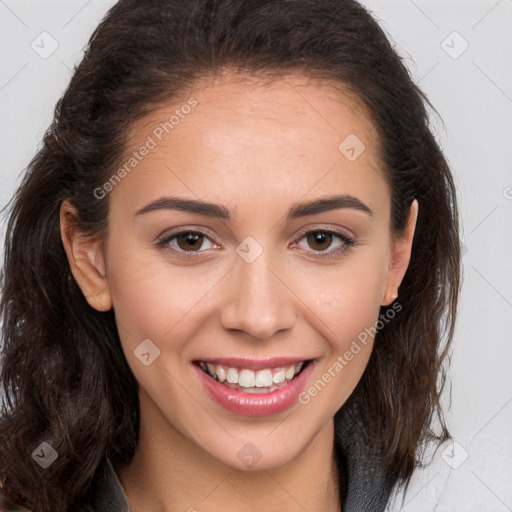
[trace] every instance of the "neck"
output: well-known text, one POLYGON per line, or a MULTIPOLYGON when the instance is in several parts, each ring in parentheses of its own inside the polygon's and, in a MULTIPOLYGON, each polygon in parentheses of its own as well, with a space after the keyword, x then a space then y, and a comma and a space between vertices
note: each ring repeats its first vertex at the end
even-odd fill
POLYGON ((309 512, 340 511, 338 474, 334 451, 334 423, 331 419, 296 458, 279 467, 266 470, 241 471, 228 466, 212 456, 171 426, 154 404, 141 407, 141 420, 139 438, 136 454, 130 464, 118 470, 119 478, 132 512, 198 512, 205 509, 211 512, 225 512, 227 503, 230 510, 258 511, 265 510, 305 510, 309 512))

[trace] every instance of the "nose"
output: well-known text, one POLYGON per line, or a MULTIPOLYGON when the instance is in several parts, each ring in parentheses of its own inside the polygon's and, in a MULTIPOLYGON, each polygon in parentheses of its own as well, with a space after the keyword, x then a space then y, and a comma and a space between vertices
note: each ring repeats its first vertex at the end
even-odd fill
POLYGON ((264 253, 252 263, 247 263, 241 258, 236 262, 227 284, 229 288, 228 299, 224 302, 221 313, 221 323, 225 329, 243 331, 255 338, 264 339, 274 336, 278 331, 290 329, 295 325, 296 319, 295 296, 285 278, 269 266, 264 253))

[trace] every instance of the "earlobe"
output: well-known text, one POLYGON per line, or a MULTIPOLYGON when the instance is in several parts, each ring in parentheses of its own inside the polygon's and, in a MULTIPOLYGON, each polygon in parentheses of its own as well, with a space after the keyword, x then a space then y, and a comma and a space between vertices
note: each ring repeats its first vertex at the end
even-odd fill
POLYGON ((399 296, 397 287, 394 288, 386 286, 385 290, 383 294, 380 302, 381 306, 388 306, 392 304, 394 300, 396 300, 399 296))
POLYGON ((418 202, 415 198, 411 204, 405 229, 402 235, 394 241, 393 246, 391 259, 388 268, 388 275, 387 280, 383 294, 381 298, 381 306, 389 306, 399 295, 398 290, 409 265, 411 254, 413 240, 417 221, 419 207, 418 202))
POLYGON ((61 237, 72 274, 86 299, 93 308, 99 311, 107 311, 111 309, 112 303, 110 291, 106 277, 105 263, 102 245, 100 240, 80 231, 77 226, 77 212, 68 199, 61 204, 60 215, 60 227, 61 237))

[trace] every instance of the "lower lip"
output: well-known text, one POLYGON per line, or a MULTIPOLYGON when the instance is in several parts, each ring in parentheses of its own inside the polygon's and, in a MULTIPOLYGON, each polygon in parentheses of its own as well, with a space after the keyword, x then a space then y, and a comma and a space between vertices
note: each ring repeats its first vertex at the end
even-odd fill
POLYGON ((197 374, 202 384, 210 394, 215 401, 229 410, 238 414, 249 416, 260 416, 276 414, 287 409, 295 402, 312 372, 314 366, 313 361, 310 361, 300 374, 288 384, 271 392, 265 393, 246 393, 242 391, 231 388, 222 384, 208 375, 196 365, 194 365, 197 374))

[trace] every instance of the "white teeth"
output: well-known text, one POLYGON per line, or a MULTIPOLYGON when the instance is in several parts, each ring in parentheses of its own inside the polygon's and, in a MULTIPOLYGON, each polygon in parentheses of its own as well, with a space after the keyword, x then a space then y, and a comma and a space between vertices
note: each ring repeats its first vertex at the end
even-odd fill
POLYGON ((249 393, 264 392, 272 391, 287 381, 291 381, 301 370, 304 365, 304 361, 287 367, 273 368, 267 368, 255 371, 248 369, 240 369, 223 366, 219 364, 206 363, 201 361, 199 365, 203 370, 218 381, 242 388, 249 393))
POLYGON ((226 379, 226 373, 224 367, 220 366, 222 365, 217 365, 215 369, 215 372, 211 372, 211 375, 217 375, 218 379, 221 383, 225 381, 226 379))
POLYGON ((240 386, 249 388, 253 388, 255 385, 255 375, 253 371, 247 369, 243 369, 239 374, 238 383, 240 386))
POLYGON ((293 378, 295 374, 295 366, 292 366, 288 368, 285 375, 287 377, 285 378, 289 380, 293 379, 293 378))
POLYGON ((255 383, 256 387, 269 387, 271 386, 273 382, 272 371, 269 369, 263 369, 265 370, 260 370, 256 373, 255 378, 255 383))
POLYGON ((238 382, 238 371, 234 368, 229 368, 227 374, 226 373, 226 378, 227 382, 233 384, 237 384, 238 382))
POLYGON ((273 377, 273 382, 274 384, 278 384, 284 382, 285 378, 286 378, 285 373, 283 370, 280 370, 274 374, 273 377))

